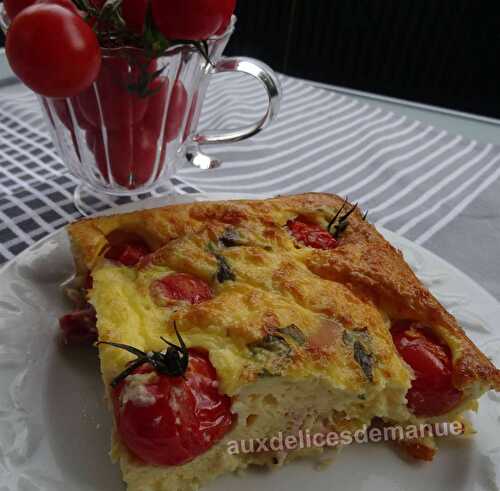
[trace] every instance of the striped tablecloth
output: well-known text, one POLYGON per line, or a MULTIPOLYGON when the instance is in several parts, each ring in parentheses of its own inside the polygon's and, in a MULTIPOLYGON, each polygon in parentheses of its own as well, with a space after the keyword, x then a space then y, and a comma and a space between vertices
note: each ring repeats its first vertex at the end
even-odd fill
MULTIPOLYGON (((271 127, 251 140, 205 149, 225 161, 223 167, 210 171, 186 168, 179 170, 176 188, 179 193, 200 191, 217 192, 284 194, 312 191, 334 192, 348 197, 370 211, 370 220, 425 245, 449 228, 454 244, 468 230, 466 216, 472 212, 495 218, 489 225, 497 228, 495 237, 500 238, 497 207, 489 200, 486 209, 480 199, 493 189, 497 191, 500 175, 500 148, 492 144, 479 143, 357 100, 286 76, 281 76, 284 98, 280 115, 271 127), (455 223, 462 223, 456 231, 455 223)), ((46 133, 36 99, 28 91, 18 88, 0 90, 0 262, 10 259, 34 242, 79 216, 71 201, 75 180, 66 173, 46 133)), ((265 93, 252 79, 221 75, 213 79, 201 119, 200 128, 230 128, 253 122, 265 109, 265 93)), ((496 272, 500 272, 499 259, 494 257, 496 272)))

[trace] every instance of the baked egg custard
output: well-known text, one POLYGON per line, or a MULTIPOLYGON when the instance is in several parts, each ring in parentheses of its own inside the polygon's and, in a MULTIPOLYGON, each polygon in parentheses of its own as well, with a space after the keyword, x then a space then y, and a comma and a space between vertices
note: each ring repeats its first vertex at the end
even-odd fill
MULTIPOLYGON (((114 417, 111 457, 120 464, 129 491, 191 491, 222 474, 256 465, 279 466, 298 456, 321 452, 321 448, 231 452, 234 442, 248 442, 304 432, 353 432, 376 426, 450 422, 461 419, 464 411, 476 408, 478 398, 488 389, 500 390, 500 373, 465 335, 455 320, 419 281, 401 256, 367 221, 359 210, 336 195, 307 194, 259 201, 238 201, 195 203, 79 221, 69 227, 78 278, 77 290, 84 298, 86 316, 95 311, 97 335, 98 348, 107 401, 114 417)), ((416 459, 431 460, 437 450, 432 437, 400 442, 416 459)), ((82 337, 78 314, 72 314, 60 323, 69 341, 76 324, 82 337)))

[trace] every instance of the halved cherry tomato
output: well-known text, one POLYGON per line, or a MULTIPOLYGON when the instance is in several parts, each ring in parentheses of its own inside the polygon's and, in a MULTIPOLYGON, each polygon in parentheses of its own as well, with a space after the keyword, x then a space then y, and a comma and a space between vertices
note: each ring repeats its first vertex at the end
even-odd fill
POLYGON ((105 258, 119 262, 126 266, 135 266, 144 257, 151 253, 151 250, 147 244, 138 240, 137 241, 126 243, 113 245, 108 249, 104 255, 105 258))
POLYGON ((97 340, 96 313, 93 307, 89 306, 88 308, 73 312, 62 317, 59 321, 60 328, 63 335, 63 339, 66 344, 84 344, 88 345, 93 343, 97 340))
POLYGON ((287 221, 287 227, 297 242, 301 243, 308 247, 319 249, 335 249, 338 245, 338 241, 326 230, 319 226, 319 225, 307 222, 305 218, 299 217, 296 219, 287 221))
POLYGON ((149 4, 149 0, 122 0, 122 16, 128 28, 133 32, 137 34, 142 34, 144 31, 147 12, 149 4))
POLYGON ((12 69, 21 80, 36 93, 49 97, 71 97, 88 88, 97 77, 101 64, 101 53, 96 35, 80 16, 70 10, 59 5, 39 4, 23 9, 13 20, 8 31, 6 41, 6 52, 12 69))
POLYGON ((450 349, 439 340, 427 329, 418 324, 401 322, 395 325, 391 331, 396 348, 403 359, 413 369, 415 376, 410 389, 407 394, 408 406, 416 416, 438 416, 446 413, 453 409, 460 401, 463 393, 452 385, 452 363, 450 349))
POLYGON ((155 374, 140 390, 127 388, 133 383, 134 375, 152 373, 151 365, 143 365, 114 389, 113 395, 115 418, 119 435, 122 441, 137 458, 148 464, 157 465, 179 465, 190 461, 210 448, 230 430, 233 420, 230 397, 219 393, 217 387, 217 374, 206 354, 189 349, 189 366, 184 376, 175 377, 155 374), (135 398, 129 393, 139 393, 140 397, 135 398))
POLYGON ((213 293, 207 283, 201 279, 185 273, 174 273, 154 282, 152 288, 154 294, 166 299, 173 300, 187 301, 192 304, 198 304, 213 298, 213 293))
POLYGON ((152 0, 152 6, 153 18, 156 26, 168 40, 204 40, 217 33, 225 26, 227 26, 235 8, 236 0, 152 0))
MULTIPOLYGON (((124 53, 124 57, 117 56, 104 58, 100 72, 95 85, 99 96, 100 108, 94 87, 90 87, 78 96, 78 103, 83 114, 90 124, 98 128, 104 126, 109 130, 118 130, 126 127, 130 127, 141 122, 147 110, 149 97, 141 97, 129 90, 129 85, 137 81, 139 66, 132 66, 124 53)), ((150 70, 155 70, 155 64, 150 70)))

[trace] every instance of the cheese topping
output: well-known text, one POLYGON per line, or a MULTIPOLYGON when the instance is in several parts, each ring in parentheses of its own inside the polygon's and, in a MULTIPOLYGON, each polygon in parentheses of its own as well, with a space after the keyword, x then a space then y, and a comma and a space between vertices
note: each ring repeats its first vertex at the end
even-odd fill
POLYGON ((155 373, 151 372, 146 374, 137 374, 131 375, 126 379, 124 388, 121 394, 120 402, 122 409, 129 401, 136 406, 145 407, 155 404, 156 398, 147 388, 147 384, 152 382, 157 377, 155 373))

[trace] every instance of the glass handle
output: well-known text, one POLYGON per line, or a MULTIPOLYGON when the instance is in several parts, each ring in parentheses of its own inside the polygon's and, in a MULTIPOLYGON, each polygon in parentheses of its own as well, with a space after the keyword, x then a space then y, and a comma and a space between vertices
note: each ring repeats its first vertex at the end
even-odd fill
POLYGON ((240 128, 228 130, 208 130, 202 134, 196 134, 191 137, 191 142, 187 149, 187 158, 189 162, 199 168, 206 169, 217 167, 222 163, 218 160, 213 159, 200 151, 199 145, 232 143, 242 141, 259 133, 275 119, 279 112, 282 94, 282 89, 278 77, 268 65, 258 60, 245 57, 224 57, 209 71, 212 75, 229 72, 244 73, 254 77, 264 85, 268 98, 268 105, 265 114, 254 124, 240 128))

